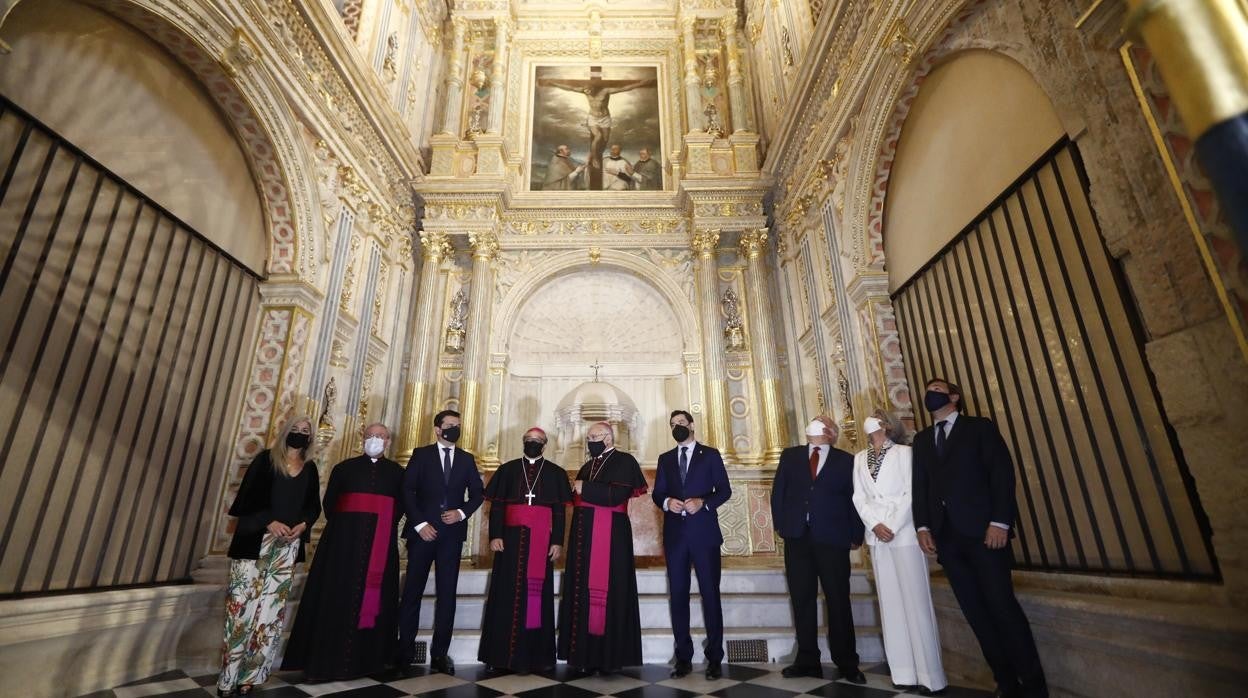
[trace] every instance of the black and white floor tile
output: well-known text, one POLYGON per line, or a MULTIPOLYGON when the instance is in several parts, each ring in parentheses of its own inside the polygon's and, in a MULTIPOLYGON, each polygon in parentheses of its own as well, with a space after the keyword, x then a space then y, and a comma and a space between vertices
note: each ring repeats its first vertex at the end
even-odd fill
MULTIPOLYGON (((838 680, 836 668, 824 665, 826 678, 783 678, 780 664, 724 664, 724 678, 707 682, 696 664, 694 673, 680 679, 669 679, 669 666, 649 665, 629 668, 607 677, 576 678, 565 664, 546 675, 506 675, 487 679, 482 665, 460 665, 455 676, 417 671, 404 674, 396 671, 345 682, 303 684, 300 673, 278 673, 252 693, 258 698, 298 698, 328 696, 335 698, 398 698, 406 695, 426 698, 592 698, 611 695, 620 698, 792 698, 886 698, 918 694, 893 687, 884 664, 865 669, 868 685, 861 686, 838 680)), ((109 690, 91 694, 87 698, 201 698, 215 695, 216 674, 192 676, 182 671, 171 671, 109 690)), ((992 695, 987 691, 950 686, 944 694, 948 698, 983 698, 992 695)))

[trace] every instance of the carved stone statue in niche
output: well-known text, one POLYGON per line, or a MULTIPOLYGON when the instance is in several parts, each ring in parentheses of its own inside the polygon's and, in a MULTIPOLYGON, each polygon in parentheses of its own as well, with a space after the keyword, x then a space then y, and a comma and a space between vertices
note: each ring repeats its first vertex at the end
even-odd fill
POLYGON ((451 316, 446 329, 446 335, 445 350, 450 353, 462 353, 465 345, 465 324, 468 307, 468 298, 462 287, 455 295, 451 302, 451 316))
POLYGON ((323 429, 333 429, 334 425, 330 416, 332 412, 336 398, 336 387, 335 380, 332 376, 325 386, 323 393, 322 406, 320 417, 318 421, 318 428, 323 429))
POLYGON ((726 135, 719 120, 717 106, 713 102, 708 104, 704 110, 705 120, 704 132, 712 135, 717 138, 722 138, 726 135))
POLYGON ((472 140, 478 135, 484 132, 483 125, 483 121, 485 114, 485 109, 483 105, 478 104, 473 109, 470 115, 469 120, 468 127, 465 133, 465 139, 472 140))
POLYGON ((726 319, 726 323, 724 331, 725 347, 728 351, 742 351, 745 347, 745 338, 740 309, 739 299, 731 287, 724 294, 721 300, 721 305, 726 319))
POLYGON ((851 399, 849 382, 843 369, 838 367, 838 387, 842 404, 843 416, 841 427, 842 436, 851 444, 856 447, 858 443, 858 433, 851 399))

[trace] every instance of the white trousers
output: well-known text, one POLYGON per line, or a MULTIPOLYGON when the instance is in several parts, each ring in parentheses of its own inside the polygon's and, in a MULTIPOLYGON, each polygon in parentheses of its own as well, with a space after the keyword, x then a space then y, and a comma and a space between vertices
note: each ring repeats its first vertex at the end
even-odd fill
POLYGON ((917 545, 894 546, 889 544, 870 545, 881 616, 884 648, 893 683, 903 685, 921 685, 933 690, 940 690, 948 685, 941 659, 941 648, 931 596, 928 567, 925 556, 917 545))

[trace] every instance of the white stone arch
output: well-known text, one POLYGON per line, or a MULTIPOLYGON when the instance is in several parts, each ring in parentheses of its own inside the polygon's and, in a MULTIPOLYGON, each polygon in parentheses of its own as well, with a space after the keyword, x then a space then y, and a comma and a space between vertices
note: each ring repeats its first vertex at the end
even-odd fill
POLYGON ((641 257, 624 251, 604 249, 597 263, 590 262, 583 250, 577 249, 554 255, 536 267, 510 289, 497 310, 491 341, 491 353, 506 354, 509 350, 508 344, 514 332, 520 312, 530 298, 551 279, 570 272, 607 268, 629 272, 653 286, 668 303, 680 326, 683 351, 687 354, 701 352, 697 315, 683 290, 660 267, 641 257))
POLYGON ((885 60, 875 74, 872 88, 865 96, 859 112, 863 119, 857 126, 857 143, 851 158, 851 181, 847 183, 844 217, 853 246, 851 256, 858 271, 883 269, 882 222, 883 202, 902 125, 925 77, 952 49, 951 44, 960 30, 983 4, 983 0, 946 0, 943 7, 931 7, 928 16, 932 20, 922 26, 912 28, 917 55, 909 64, 893 56, 885 60))
POLYGON ((269 249, 266 271, 270 277, 297 277, 314 284, 319 254, 316 242, 322 238, 314 165, 298 129, 298 120, 283 96, 281 86, 242 29, 215 8, 197 2, 185 3, 172 0, 88 0, 89 4, 132 25, 170 52, 171 56, 191 72, 221 110, 239 142, 262 201, 269 249), (232 74, 227 74, 225 64, 230 55, 236 56, 232 74))

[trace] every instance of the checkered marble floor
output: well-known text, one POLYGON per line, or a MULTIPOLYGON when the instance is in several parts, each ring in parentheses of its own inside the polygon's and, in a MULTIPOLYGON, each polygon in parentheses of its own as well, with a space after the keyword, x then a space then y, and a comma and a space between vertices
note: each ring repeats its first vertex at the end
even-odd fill
MULTIPOLYGON (((623 698, 803 698, 814 695, 823 698, 885 698, 918 695, 892 687, 885 664, 863 669, 869 681, 865 687, 831 679, 837 676, 835 667, 824 665, 826 679, 781 677, 781 664, 725 664, 722 680, 706 681, 702 674, 704 667, 694 664, 694 673, 680 679, 669 679, 670 666, 658 665, 632 667, 607 677, 575 678, 567 665, 559 665, 548 675, 486 677, 482 664, 458 665, 455 676, 428 673, 427 668, 403 674, 396 671, 347 682, 304 684, 298 672, 278 673, 252 693, 259 698, 301 698, 309 696, 332 696, 336 698, 396 698, 404 695, 425 698, 591 698, 614 695, 623 698)), ((171 671, 107 691, 89 694, 89 698, 138 698, 148 696, 199 698, 215 695, 216 675, 191 676, 181 671, 171 671)), ((944 694, 947 698, 984 698, 991 692, 950 686, 944 694)))

